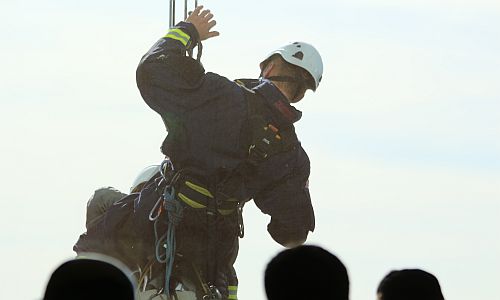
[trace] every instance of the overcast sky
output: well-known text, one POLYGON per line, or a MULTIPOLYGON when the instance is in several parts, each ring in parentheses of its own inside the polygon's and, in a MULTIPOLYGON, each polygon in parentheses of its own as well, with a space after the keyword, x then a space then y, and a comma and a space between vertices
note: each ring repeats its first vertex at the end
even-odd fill
MULTIPOLYGON (((275 47, 298 39, 314 44, 323 56, 325 67, 323 80, 317 92, 308 94, 298 106, 304 117, 296 126, 300 138, 312 161, 310 187, 318 226, 307 243, 320 245, 338 255, 348 267, 351 283, 351 300, 375 299, 377 284, 392 268, 422 268, 437 275, 447 300, 499 299, 500 255, 500 2, 492 0, 440 0, 398 1, 394 0, 256 1, 199 1, 214 11, 221 36, 205 42, 202 60, 206 69, 233 79, 258 76, 258 62, 275 47)), ((141 56, 168 30, 168 1, 29 1, 3 0, 0 5, 0 91, 1 183, 4 190, 0 208, 1 299, 40 299, 51 272, 63 261, 73 257, 72 246, 85 227, 85 204, 95 188, 110 185, 126 192, 137 174, 144 166, 161 162, 159 147, 165 133, 160 117, 145 105, 135 85, 135 70, 141 56)), ((267 262, 281 249, 265 231, 269 219, 250 203, 245 208, 246 237, 242 240, 237 264, 241 300, 264 299, 263 271, 267 262)))

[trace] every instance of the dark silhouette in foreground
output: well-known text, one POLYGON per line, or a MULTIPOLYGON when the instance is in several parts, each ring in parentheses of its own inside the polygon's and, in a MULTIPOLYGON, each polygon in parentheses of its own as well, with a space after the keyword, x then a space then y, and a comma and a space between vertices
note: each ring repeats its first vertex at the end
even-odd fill
POLYGON ((294 248, 285 250, 276 255, 268 264, 265 273, 265 288, 267 296, 269 300, 296 300, 312 299, 335 300, 347 300, 349 297, 349 280, 347 270, 343 263, 334 255, 321 247, 309 245, 304 245, 294 248))
POLYGON ((393 270, 384 277, 380 283, 377 292, 378 300, 399 300, 403 299, 408 300, 444 300, 444 299, 438 279, 430 273, 419 269, 405 269, 401 270, 393 270))
POLYGON ((130 300, 135 300, 135 287, 123 268, 118 264, 111 260, 104 260, 106 259, 96 257, 90 258, 79 258, 68 261, 59 266, 52 274, 46 288, 43 300, 90 300, 107 300, 111 299, 130 300))

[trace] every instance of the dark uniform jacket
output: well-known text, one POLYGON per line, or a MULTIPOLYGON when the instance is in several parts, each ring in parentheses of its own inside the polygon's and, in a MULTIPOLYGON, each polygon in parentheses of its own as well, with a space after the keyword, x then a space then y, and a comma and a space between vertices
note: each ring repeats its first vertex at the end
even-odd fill
MULTIPOLYGON (((233 196, 241 201, 252 199, 262 212, 271 216, 268 231, 274 240, 283 245, 305 241, 309 231, 314 231, 314 215, 308 188, 308 179, 310 171, 310 164, 307 154, 301 146, 295 134, 293 123, 300 119, 301 113, 290 105, 285 97, 271 82, 264 79, 257 80, 233 81, 214 73, 204 71, 203 67, 195 60, 185 55, 186 51, 197 44, 198 34, 192 24, 181 22, 151 48, 141 60, 137 70, 137 85, 145 102, 162 117, 169 133, 162 147, 163 153, 170 157, 176 169, 193 168, 201 171, 211 186, 216 186, 228 176, 238 176, 237 189, 233 189, 233 196), (289 133, 286 137, 292 144, 284 151, 269 156, 252 167, 241 172, 233 173, 248 157, 251 131, 248 124, 253 112, 249 111, 249 94, 262 100, 260 113, 264 119, 274 126, 289 133)), ((232 268, 237 253, 237 228, 232 215, 223 218, 219 223, 232 229, 217 228, 218 251, 224 254, 218 255, 217 262, 226 273, 232 268)), ((195 225, 188 225, 203 220, 203 211, 197 211, 191 216, 185 214, 182 227, 195 226, 188 230, 198 230, 195 225)), ((204 239, 204 233, 185 233, 192 239, 204 239)), ((177 239, 182 240, 183 229, 179 228, 181 234, 177 239)))

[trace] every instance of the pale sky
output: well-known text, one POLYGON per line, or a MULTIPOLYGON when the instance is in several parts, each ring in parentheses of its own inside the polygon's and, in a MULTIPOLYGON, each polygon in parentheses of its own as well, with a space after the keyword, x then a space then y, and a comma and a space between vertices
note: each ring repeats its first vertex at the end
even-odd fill
MULTIPOLYGON (((422 268, 438 276, 447 300, 500 300, 497 284, 500 270, 500 3, 492 0, 395 1, 391 0, 285 1, 199 1, 213 10, 221 36, 205 42, 202 61, 206 69, 233 79, 258 76, 258 62, 275 47, 298 39, 314 44, 323 56, 325 67, 323 80, 317 92, 308 94, 298 106, 304 117, 297 125, 298 135, 311 160, 310 188, 318 226, 307 242, 320 245, 338 255, 348 268, 351 284, 351 300, 374 299, 378 283, 391 269, 422 268)), ((50 273, 63 261, 74 256, 72 246, 85 228, 85 203, 96 188, 110 185, 126 192, 141 168, 162 161, 159 146, 165 134, 161 118, 144 104, 135 85, 135 70, 140 58, 168 28, 168 1, 47 1, 2 1, 0 5, 0 92, 1 180, 3 191, 0 213, 1 299, 41 299, 50 273)), ((263 273, 266 264, 281 248, 265 231, 269 219, 252 204, 245 206, 245 234, 236 266, 240 278, 239 300, 264 299, 263 273)))

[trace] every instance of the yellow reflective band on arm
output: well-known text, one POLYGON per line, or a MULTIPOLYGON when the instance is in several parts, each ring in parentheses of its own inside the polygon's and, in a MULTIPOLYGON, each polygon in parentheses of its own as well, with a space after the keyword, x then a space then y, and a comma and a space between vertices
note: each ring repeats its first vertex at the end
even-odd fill
POLYGON ((169 31, 165 37, 180 41, 186 47, 190 39, 190 36, 178 28, 174 28, 169 31))
POLYGON ((208 197, 213 198, 214 198, 210 191, 202 187, 188 181, 185 181, 185 184, 192 189, 208 197))
POLYGON ((201 204, 197 202, 192 200, 186 196, 181 193, 179 193, 178 196, 180 199, 190 206, 194 208, 205 208, 206 206, 201 204))
POLYGON ((237 291, 238 287, 236 286, 228 286, 228 299, 235 300, 237 300, 237 291))

